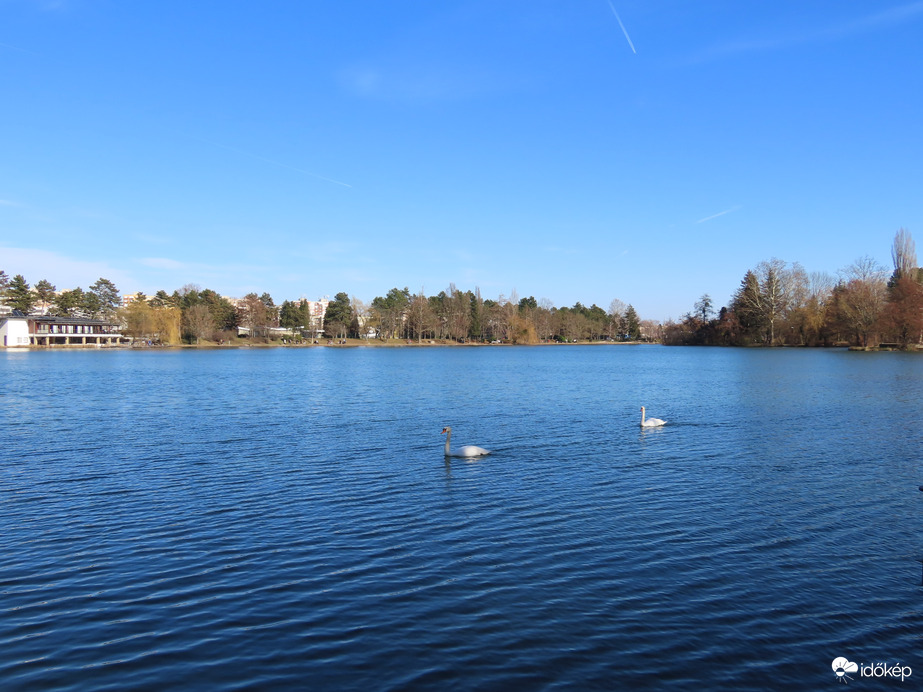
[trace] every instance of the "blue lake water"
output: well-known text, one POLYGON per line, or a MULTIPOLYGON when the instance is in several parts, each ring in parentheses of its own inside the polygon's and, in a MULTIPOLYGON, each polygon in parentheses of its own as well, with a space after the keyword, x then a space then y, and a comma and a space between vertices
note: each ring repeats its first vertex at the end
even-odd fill
POLYGON ((599 690, 697 685, 695 689, 815 689, 837 683, 831 660, 901 663, 915 670, 909 686, 923 678, 923 492, 923 357, 897 353, 599 346, 553 347, 286 349, 203 351, 61 351, 0 353, 4 457, 0 462, 0 686, 9 689, 599 690), (476 444, 494 451, 478 461, 444 460, 440 429, 453 426, 453 445, 476 444), (640 430, 640 406, 669 423, 661 429, 640 430))

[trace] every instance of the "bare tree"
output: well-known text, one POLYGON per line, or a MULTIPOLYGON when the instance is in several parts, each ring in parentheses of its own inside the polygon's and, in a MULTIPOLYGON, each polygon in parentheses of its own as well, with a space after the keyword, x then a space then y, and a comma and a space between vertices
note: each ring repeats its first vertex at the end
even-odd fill
POLYGON ((799 306, 805 298, 808 282, 807 275, 802 266, 796 263, 790 266, 782 260, 773 257, 772 260, 760 262, 754 270, 747 272, 739 288, 735 293, 731 307, 742 329, 747 333, 758 338, 770 346, 776 343, 781 322, 789 317, 789 312, 799 306))
POLYGON ((827 307, 835 282, 831 276, 822 272, 813 272, 809 275, 803 274, 798 279, 795 307, 790 310, 789 320, 793 331, 797 333, 799 344, 806 345, 816 343, 820 340, 822 330, 826 320, 827 307))
POLYGON ((197 345, 203 337, 204 338, 211 336, 215 329, 215 322, 207 305, 203 303, 197 303, 184 311, 184 318, 187 333, 196 339, 197 345))
POLYGON ((640 324, 641 334, 641 338, 646 341, 662 341, 663 337, 663 325, 659 322, 655 320, 642 320, 640 324))
POLYGON ((483 339, 486 315, 484 307, 484 301, 481 295, 480 289, 476 285, 473 294, 469 295, 471 322, 469 330, 473 338, 480 340, 483 339))
POLYGON ((553 334, 553 317, 554 307, 553 302, 546 298, 542 298, 539 303, 534 316, 537 335, 541 340, 546 340, 551 338, 553 334))
POLYGON ((351 308, 356 324, 356 332, 360 338, 365 338, 368 333, 368 329, 370 325, 370 311, 368 306, 361 300, 354 296, 351 296, 351 308))
POLYGON ((893 277, 895 281, 899 280, 904 277, 916 278, 917 260, 915 249, 915 244, 910 233, 901 227, 896 234, 893 242, 891 254, 894 267, 894 273, 893 277))
POLYGON ((425 333, 430 332, 434 329, 435 314, 422 288, 411 300, 407 315, 408 328, 418 341, 421 342, 425 333))
POLYGON ((842 316, 850 327, 854 330, 861 345, 869 347, 874 328, 884 308, 887 296, 887 288, 884 277, 886 272, 883 267, 871 258, 866 256, 859 259, 841 272, 843 279, 839 293, 839 300, 842 316))
POLYGON ((711 297, 708 293, 704 293, 701 297, 694 305, 695 314, 703 323, 708 322, 713 312, 713 302, 711 297))
POLYGON ((260 335, 268 328, 269 320, 268 310, 266 305, 256 293, 250 293, 245 296, 242 303, 239 320, 242 325, 248 328, 249 334, 251 339, 255 336, 260 335))
POLYGON ((467 337, 470 324, 470 300, 466 294, 457 290, 454 283, 450 283, 445 302, 446 331, 448 336, 456 340, 461 340, 467 337))
POLYGON ((882 327, 889 332, 893 339, 905 347, 914 342, 919 342, 923 332, 923 286, 915 280, 909 276, 905 275, 892 283, 888 292, 888 299, 882 315, 882 327))
POLYGON ((614 338, 622 334, 627 333, 624 316, 628 306, 625 302, 615 297, 610 303, 608 311, 607 336, 610 338, 614 338))
POLYGON ((785 262, 776 258, 761 262, 757 267, 756 272, 760 282, 763 306, 763 315, 769 330, 769 345, 774 345, 776 338, 776 325, 787 310, 791 297, 791 285, 785 262))

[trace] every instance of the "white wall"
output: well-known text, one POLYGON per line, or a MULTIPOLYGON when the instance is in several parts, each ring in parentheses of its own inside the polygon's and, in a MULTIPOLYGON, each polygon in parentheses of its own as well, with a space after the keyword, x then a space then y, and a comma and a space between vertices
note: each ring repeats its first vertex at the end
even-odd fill
POLYGON ((0 346, 8 347, 29 346, 30 342, 28 327, 28 321, 24 319, 8 318, 0 323, 0 346))

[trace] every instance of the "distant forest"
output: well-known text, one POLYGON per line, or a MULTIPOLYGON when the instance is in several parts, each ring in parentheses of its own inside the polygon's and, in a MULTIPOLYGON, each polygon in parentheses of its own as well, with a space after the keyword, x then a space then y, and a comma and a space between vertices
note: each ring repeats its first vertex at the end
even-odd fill
POLYGON ((652 341, 669 345, 790 346, 838 345, 916 347, 923 339, 923 271, 917 265, 914 242, 909 232, 899 229, 892 245, 893 272, 865 256, 833 277, 824 273, 807 273, 800 264, 771 259, 746 272, 729 305, 716 310, 710 295, 703 295, 680 321, 659 322, 642 319, 631 305, 615 298, 606 310, 597 306, 554 307, 548 300, 500 296, 495 300, 482 298, 479 290, 459 291, 453 284, 433 297, 396 288, 366 303, 341 291, 330 301, 287 301, 278 306, 267 292, 233 300, 191 284, 169 294, 160 289, 152 298, 139 294, 124 308, 115 284, 102 278, 88 288, 59 291, 46 278, 31 286, 19 273, 11 279, 0 270, 0 296, 7 306, 25 313, 40 312, 108 320, 120 324, 124 334, 165 344, 235 341, 242 327, 251 341, 279 338, 279 327, 296 341, 320 338, 355 338, 527 344, 586 341, 652 341))

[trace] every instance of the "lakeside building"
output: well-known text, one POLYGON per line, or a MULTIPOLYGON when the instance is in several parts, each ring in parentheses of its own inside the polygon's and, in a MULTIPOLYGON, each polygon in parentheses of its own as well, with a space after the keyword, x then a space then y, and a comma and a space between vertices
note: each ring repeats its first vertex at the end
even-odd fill
POLYGON ((116 346, 129 343, 130 339, 122 335, 117 324, 110 321, 85 318, 44 315, 26 315, 14 309, 11 314, 0 318, 0 345, 7 348, 38 346, 52 347, 57 346, 93 346, 97 347, 116 346))

